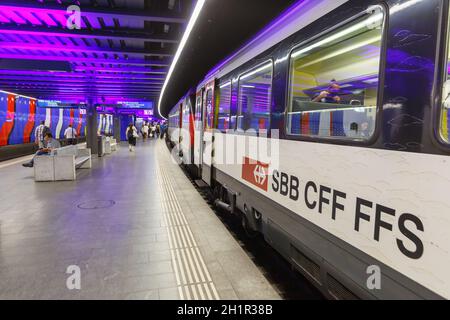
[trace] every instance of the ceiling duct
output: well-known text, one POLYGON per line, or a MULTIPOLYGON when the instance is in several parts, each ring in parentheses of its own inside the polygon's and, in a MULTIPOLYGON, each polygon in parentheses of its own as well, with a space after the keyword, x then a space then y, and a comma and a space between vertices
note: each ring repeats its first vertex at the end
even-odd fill
POLYGON ((71 63, 66 61, 57 61, 35 60, 8 59, 0 59, 0 70, 14 70, 39 71, 62 72, 72 72, 71 63))

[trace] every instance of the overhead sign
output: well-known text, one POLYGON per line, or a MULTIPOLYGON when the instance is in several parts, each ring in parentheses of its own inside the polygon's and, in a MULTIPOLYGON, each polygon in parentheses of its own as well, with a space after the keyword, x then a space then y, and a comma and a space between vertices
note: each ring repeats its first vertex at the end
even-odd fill
POLYGON ((58 107, 59 104, 63 102, 56 100, 38 100, 38 107, 47 108, 54 107, 58 107))
POLYGON ((68 101, 52 100, 38 100, 37 105, 38 107, 43 108, 77 108, 84 107, 87 105, 84 103, 77 103, 68 101))
POLYGON ((133 109, 153 109, 153 102, 149 101, 145 102, 134 102, 120 101, 116 103, 118 104, 120 108, 133 109))

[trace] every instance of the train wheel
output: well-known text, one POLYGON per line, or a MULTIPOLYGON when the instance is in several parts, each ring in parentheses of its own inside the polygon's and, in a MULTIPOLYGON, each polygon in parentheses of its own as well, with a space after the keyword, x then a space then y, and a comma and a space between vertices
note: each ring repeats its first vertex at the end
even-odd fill
POLYGON ((257 237, 258 236, 258 232, 253 230, 252 229, 249 224, 248 219, 245 214, 242 214, 241 217, 241 224, 245 232, 247 237, 252 239, 257 237))

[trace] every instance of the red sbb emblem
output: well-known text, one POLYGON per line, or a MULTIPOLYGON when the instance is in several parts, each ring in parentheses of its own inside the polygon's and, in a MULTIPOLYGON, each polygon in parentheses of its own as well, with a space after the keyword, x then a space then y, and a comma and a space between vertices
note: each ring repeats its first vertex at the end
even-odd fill
POLYGON ((269 169, 269 164, 264 163, 245 157, 244 162, 242 168, 242 179, 267 192, 268 191, 269 169))

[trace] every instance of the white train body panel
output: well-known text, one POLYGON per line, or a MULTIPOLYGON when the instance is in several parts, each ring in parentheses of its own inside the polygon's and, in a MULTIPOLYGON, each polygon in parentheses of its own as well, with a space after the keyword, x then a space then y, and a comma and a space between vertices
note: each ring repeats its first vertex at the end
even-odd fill
MULTIPOLYGON (((236 150, 237 160, 246 157, 269 165, 267 191, 256 181, 250 182, 243 179, 244 164, 231 165, 215 163, 215 167, 219 170, 337 237, 444 297, 450 298, 450 274, 447 269, 450 264, 450 198, 447 193, 450 182, 450 161, 448 157, 353 147, 349 147, 283 140, 276 140, 280 147, 279 167, 277 159, 268 157, 252 158, 259 143, 268 141, 247 136, 249 150, 236 150), (413 259, 406 256, 398 249, 397 240, 402 241, 407 250, 416 251, 416 245, 399 230, 399 217, 406 213, 413 215, 423 223, 424 232, 418 230, 416 224, 409 222, 405 224, 406 228, 418 237, 424 246, 423 255, 418 259, 413 259), (318 213, 318 207, 312 210, 307 207, 304 197, 306 184, 310 181, 314 182, 318 189, 321 184, 331 189, 331 193, 324 194, 331 204, 323 204, 323 214, 318 213), (273 174, 275 170, 298 178, 298 200, 292 200, 289 195, 284 196, 274 190, 275 183, 273 174), (392 231, 380 227, 380 241, 374 240, 375 210, 376 204, 395 209, 395 217, 382 212, 381 219, 392 226, 392 231), (360 230, 355 232, 356 206, 357 198, 372 202, 374 207, 361 206, 362 211, 370 217, 370 221, 360 219, 360 230), (346 193, 346 199, 338 198, 338 203, 344 206, 344 210, 338 210, 333 221, 331 210, 334 190, 346 193)), ((319 201, 319 190, 308 189, 309 202, 319 201)), ((215 150, 222 149, 217 144, 215 150)))

